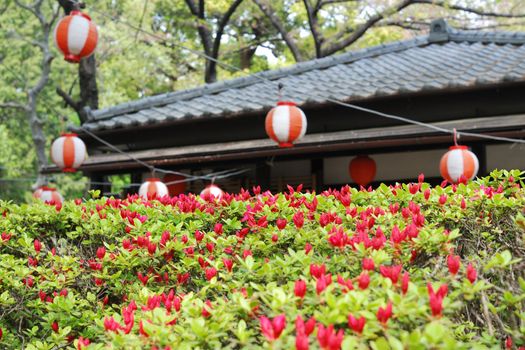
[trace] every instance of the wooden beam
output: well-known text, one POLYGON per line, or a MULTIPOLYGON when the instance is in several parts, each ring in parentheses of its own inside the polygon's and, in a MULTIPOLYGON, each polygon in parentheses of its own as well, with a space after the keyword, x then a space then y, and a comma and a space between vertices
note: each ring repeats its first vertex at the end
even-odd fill
MULTIPOLYGON (((132 156, 158 167, 167 167, 177 165, 196 164, 243 159, 247 160, 272 156, 290 156, 304 154, 315 154, 347 150, 359 150, 376 148, 425 145, 451 142, 452 136, 417 125, 405 125, 385 128, 376 128, 360 130, 351 130, 307 135, 292 148, 282 149, 276 147, 272 140, 266 139, 177 147, 131 152, 132 156)), ((442 122, 433 124, 443 128, 451 129, 455 128, 459 131, 482 132, 491 135, 511 137, 525 137, 525 115, 516 115, 469 119, 442 122)), ((90 157, 80 169, 88 172, 111 171, 119 171, 143 167, 131 160, 128 156, 120 154, 98 154, 90 157)), ((462 141, 480 141, 480 139, 471 137, 463 137, 462 141)), ((45 172, 50 173, 59 171, 56 167, 48 167, 45 172)))

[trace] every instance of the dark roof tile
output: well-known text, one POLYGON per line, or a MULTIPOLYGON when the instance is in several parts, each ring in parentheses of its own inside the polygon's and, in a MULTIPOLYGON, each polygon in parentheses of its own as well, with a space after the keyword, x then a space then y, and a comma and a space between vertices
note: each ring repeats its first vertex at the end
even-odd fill
POLYGON ((525 33, 459 31, 449 27, 443 20, 432 22, 431 34, 410 40, 396 42, 296 64, 290 67, 255 74, 250 76, 206 85, 202 87, 145 98, 97 111, 90 111, 90 120, 82 126, 92 131, 158 123, 177 119, 198 118, 206 116, 218 117, 243 113, 264 111, 274 105, 278 98, 277 83, 283 84, 282 98, 292 100, 300 105, 326 103, 328 99, 353 100, 429 90, 436 90, 525 80, 525 33))

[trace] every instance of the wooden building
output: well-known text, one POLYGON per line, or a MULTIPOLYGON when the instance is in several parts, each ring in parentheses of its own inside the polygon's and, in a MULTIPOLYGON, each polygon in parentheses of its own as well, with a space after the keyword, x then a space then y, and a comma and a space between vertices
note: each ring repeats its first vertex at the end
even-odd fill
MULTIPOLYGON (((452 136, 418 125, 412 125, 338 105, 329 100, 337 100, 450 129, 517 138, 525 137, 525 33, 462 31, 451 28, 442 20, 433 21, 428 35, 301 63, 287 68, 265 72, 242 78, 210 84, 198 88, 149 97, 101 110, 88 111, 90 118, 82 127, 143 161, 158 167, 196 174, 235 168, 251 169, 238 177, 217 181, 227 192, 256 185, 280 191, 285 185, 302 183, 317 190, 352 182, 348 172, 348 163, 357 154, 369 154, 377 163, 377 182, 414 180, 422 171, 430 181, 439 182, 439 159, 452 143, 452 136), (267 112, 278 102, 278 84, 283 86, 283 99, 296 102, 308 117, 307 135, 292 148, 279 149, 265 134, 264 121, 267 112)), ((132 173, 132 182, 139 182, 148 175, 146 169, 126 156, 112 151, 79 129, 72 128, 86 141, 90 156, 81 169, 94 180, 103 180, 110 174, 132 173)), ((460 142, 471 146, 480 161, 480 176, 496 168, 525 168, 525 150, 523 146, 474 138, 462 138, 460 142)), ((205 185, 201 180, 189 184, 188 190, 198 192, 205 185)))

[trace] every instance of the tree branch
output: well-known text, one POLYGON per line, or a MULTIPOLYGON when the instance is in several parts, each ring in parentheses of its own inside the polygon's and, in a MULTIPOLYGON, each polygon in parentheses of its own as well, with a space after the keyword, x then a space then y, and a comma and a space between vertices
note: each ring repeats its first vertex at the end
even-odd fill
POLYGON ((515 14, 517 15, 511 14, 499 13, 488 11, 484 11, 480 9, 471 8, 469 7, 450 4, 446 1, 426 0, 412 0, 413 4, 425 4, 437 6, 449 9, 471 13, 481 16, 493 17, 506 18, 525 18, 525 14, 515 14))
POLYGON ((0 103, 0 108, 5 108, 5 109, 9 108, 14 109, 20 109, 26 111, 28 111, 29 110, 27 106, 19 103, 13 102, 8 102, 4 103, 0 103))
POLYGON ((198 16, 199 14, 199 10, 198 12, 197 5, 192 1, 194 0, 185 0, 185 1, 187 5, 190 10, 190 11, 193 15, 198 16))
POLYGON ((63 99, 65 103, 76 111, 78 112, 79 107, 79 103, 73 100, 73 98, 67 93, 59 87, 56 87, 56 91, 59 96, 63 99))
POLYGON ((307 13, 309 26, 311 31, 315 46, 316 53, 316 57, 320 59, 323 50, 321 50, 324 39, 320 32, 318 30, 318 19, 317 17, 318 11, 315 9, 319 6, 320 2, 318 2, 316 8, 312 7, 309 0, 303 0, 307 13))
MULTIPOLYGON (((236 10, 243 1, 244 0, 235 0, 221 18, 219 22, 213 45, 211 52, 211 57, 217 59, 219 55, 220 46, 225 27, 226 27, 236 10)), ((205 74, 205 78, 207 82, 213 82, 217 80, 217 64, 215 61, 207 60, 207 65, 205 74)))
POLYGON ((278 31, 281 35, 286 44, 292 53, 296 62, 303 61, 303 58, 297 45, 297 44, 290 34, 285 28, 283 24, 270 6, 263 2, 265 0, 252 0, 260 9, 270 20, 272 24, 278 31))
POLYGON ((414 3, 414 1, 427 1, 425 0, 403 0, 395 6, 391 7, 384 11, 376 14, 372 16, 363 24, 359 27, 354 30, 351 35, 348 36, 340 41, 333 43, 327 47, 323 48, 322 52, 322 56, 328 56, 336 52, 345 48, 353 43, 363 36, 366 32, 369 29, 390 14, 398 12, 414 3))

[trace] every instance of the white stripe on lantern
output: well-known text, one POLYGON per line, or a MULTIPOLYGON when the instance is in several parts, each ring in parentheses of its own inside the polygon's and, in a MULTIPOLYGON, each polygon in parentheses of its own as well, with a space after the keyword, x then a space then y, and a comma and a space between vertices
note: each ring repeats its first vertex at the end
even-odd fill
POLYGON ((74 15, 69 25, 68 30, 68 47, 71 54, 78 55, 82 51, 86 43, 89 34, 89 30, 90 22, 85 18, 79 15, 74 15))
POLYGON ((464 170, 463 152, 459 149, 449 151, 447 162, 447 167, 448 173, 453 182, 457 182, 463 174, 464 170))
POLYGON ((78 168, 84 161, 86 157, 86 148, 84 142, 82 142, 79 138, 75 137, 73 138, 74 144, 74 154, 75 152, 74 160, 72 168, 78 168))
POLYGON ((48 202, 55 201, 56 203, 57 199, 61 204, 63 202, 63 198, 59 193, 55 191, 43 190, 41 195, 40 198, 43 202, 48 202))
POLYGON ((285 143, 289 141, 290 117, 290 111, 289 106, 277 106, 274 111, 273 116, 272 124, 273 130, 276 136, 279 141, 285 143))
POLYGON ((65 137, 62 136, 53 142, 51 150, 51 156, 53 161, 58 167, 63 168, 65 167, 63 156, 65 137))
POLYGON ((156 184, 157 191, 156 192, 158 197, 163 197, 169 194, 169 191, 167 187, 163 182, 157 181, 156 184))
POLYGON ((215 197, 221 197, 223 193, 221 189, 215 186, 213 186, 209 188, 209 193, 215 197))
MULTIPOLYGON (((157 198, 159 198, 163 197, 169 193, 167 186, 163 183, 159 181, 155 181, 154 183, 155 187, 155 191, 157 198)), ((140 196, 145 199, 148 199, 148 189, 151 182, 147 181, 140 186, 139 191, 139 196, 140 196)))

